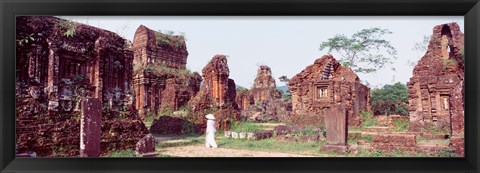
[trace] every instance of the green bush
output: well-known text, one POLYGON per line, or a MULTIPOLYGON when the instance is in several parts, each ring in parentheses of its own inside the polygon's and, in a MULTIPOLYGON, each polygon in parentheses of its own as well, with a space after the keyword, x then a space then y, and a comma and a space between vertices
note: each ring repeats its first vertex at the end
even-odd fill
POLYGON ((56 27, 60 29, 62 31, 64 36, 69 37, 73 37, 75 34, 75 25, 76 25, 73 21, 65 20, 60 20, 56 23, 56 27))
POLYGON ((374 115, 389 115, 393 114, 404 115, 404 116, 408 115, 408 87, 404 84, 398 82, 393 85, 386 85, 382 88, 376 89, 371 89, 371 103, 373 110, 374 115))

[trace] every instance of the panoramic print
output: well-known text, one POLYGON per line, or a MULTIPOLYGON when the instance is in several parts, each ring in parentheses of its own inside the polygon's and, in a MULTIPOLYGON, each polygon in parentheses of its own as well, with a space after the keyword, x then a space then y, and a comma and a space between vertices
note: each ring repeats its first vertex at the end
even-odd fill
POLYGON ((136 16, 17 16, 16 21, 16 157, 464 157, 464 16, 352 17, 316 16, 295 17, 237 16, 136 16))

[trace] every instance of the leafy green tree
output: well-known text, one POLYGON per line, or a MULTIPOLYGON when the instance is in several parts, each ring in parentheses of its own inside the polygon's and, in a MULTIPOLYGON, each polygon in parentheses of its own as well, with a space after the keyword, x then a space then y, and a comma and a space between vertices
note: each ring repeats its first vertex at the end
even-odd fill
POLYGON ((372 89, 371 94, 371 102, 373 109, 375 115, 388 115, 393 114, 404 115, 408 115, 408 87, 404 84, 398 82, 393 85, 384 85, 382 88, 372 89))
MULTIPOLYGON (((290 100, 291 98, 291 94, 289 90, 286 90, 285 92, 282 90, 280 90, 282 94, 282 98, 286 100, 290 100)), ((290 79, 286 76, 284 75, 280 77, 279 78, 280 81, 285 83, 288 89, 288 83, 290 79)))
POLYGON ((338 59, 344 66, 349 67, 356 72, 366 73, 370 73, 382 68, 388 64, 392 64, 394 59, 396 59, 397 50, 387 40, 383 39, 383 36, 393 33, 387 29, 375 27, 376 28, 363 29, 348 37, 344 35, 337 35, 320 44, 320 50, 328 49, 329 53, 333 51, 337 52, 341 57, 338 59))

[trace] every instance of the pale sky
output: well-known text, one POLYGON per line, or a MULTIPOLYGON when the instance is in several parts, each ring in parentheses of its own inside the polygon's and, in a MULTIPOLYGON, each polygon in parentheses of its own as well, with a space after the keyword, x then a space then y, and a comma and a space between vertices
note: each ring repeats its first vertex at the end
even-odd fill
MULTIPOLYGON (((202 69, 215 54, 221 54, 228 55, 228 63, 230 70, 230 78, 234 79, 236 84, 247 88, 251 88, 259 65, 266 65, 270 67, 278 86, 285 85, 277 79, 284 74, 290 78, 299 73, 307 66, 313 64, 316 59, 326 54, 328 50, 319 51, 319 44, 337 34, 343 34, 349 36, 362 29, 377 27, 388 29, 394 33, 384 37, 397 49, 397 61, 374 73, 365 74, 357 73, 361 81, 368 81, 372 87, 379 87, 397 82, 407 83, 412 74, 413 66, 408 65, 409 61, 417 62, 425 52, 419 52, 412 50, 416 42, 422 42, 424 35, 430 36, 434 26, 445 23, 456 22, 460 25, 461 31, 464 32, 464 21, 463 16, 446 16, 380 17, 357 17, 309 16, 305 17, 295 16, 288 17, 282 16, 245 16, 241 17, 227 16, 154 16, 150 17, 140 16, 127 17, 123 16, 63 16, 62 18, 71 20, 115 32, 125 38, 132 41, 136 30, 142 24, 153 30, 171 30, 177 33, 184 32, 187 39, 187 49, 189 53, 187 64, 187 68, 201 73, 202 69), (396 68, 396 72, 392 71, 392 67, 396 68)), ((339 59, 340 55, 333 53, 331 54, 339 59)))

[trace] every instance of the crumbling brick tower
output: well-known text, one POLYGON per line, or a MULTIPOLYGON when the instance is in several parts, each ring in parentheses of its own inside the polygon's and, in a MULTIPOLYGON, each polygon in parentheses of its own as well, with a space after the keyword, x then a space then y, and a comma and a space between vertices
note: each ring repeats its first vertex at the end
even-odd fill
POLYGON ((253 88, 250 90, 253 92, 254 100, 255 103, 259 103, 263 101, 270 101, 274 99, 274 98, 278 99, 282 97, 280 92, 276 90, 276 85, 275 81, 272 76, 272 72, 270 68, 270 67, 263 65, 261 66, 260 66, 257 72, 257 76, 254 81, 253 88))
POLYGON ((302 72, 291 78, 288 84, 290 92, 292 93, 292 99, 293 113, 297 115, 302 114, 312 114, 320 116, 323 116, 323 110, 336 105, 342 105, 347 111, 349 125, 360 125, 360 119, 358 115, 365 109, 371 109, 370 102, 370 89, 361 83, 357 75, 349 68, 344 67, 331 55, 326 55, 314 61, 315 63, 305 68, 302 72))
POLYGON ((265 121, 285 119, 289 114, 291 110, 288 109, 290 105, 288 101, 283 101, 281 91, 277 90, 275 80, 272 76, 272 72, 270 67, 263 65, 257 70, 257 75, 254 81, 253 85, 251 89, 245 92, 240 91, 239 97, 237 98, 241 104, 241 108, 244 110, 242 113, 244 117, 248 117, 259 121, 265 121), (278 114, 281 114, 282 118, 279 118, 278 114))
POLYGON ((169 35, 154 31, 142 25, 136 30, 133 43, 134 57, 134 64, 135 68, 133 81, 134 85, 136 100, 135 106, 139 111, 140 114, 143 118, 147 112, 157 113, 160 109, 169 109, 173 111, 187 104, 184 100, 188 100, 196 94, 200 87, 201 77, 198 73, 189 74, 186 68, 188 53, 185 40, 183 36, 173 35, 169 35), (180 79, 170 81, 171 86, 183 86, 167 90, 175 93, 164 93, 164 91, 167 86, 167 79, 173 78, 180 79), (165 101, 169 101, 164 106, 160 105, 165 101), (181 100, 180 104, 175 100, 181 100), (169 95, 169 97, 164 97, 165 94, 169 95), (171 100, 161 100, 166 98, 171 100), (184 91, 176 91, 178 90, 186 90, 184 91))
POLYGON ((204 82, 199 92, 189 103, 190 106, 195 114, 194 121, 199 124, 205 123, 205 118, 204 120, 205 113, 213 113, 217 120, 217 129, 228 129, 230 125, 230 118, 239 119, 239 109, 235 101, 236 97, 235 83, 234 80, 228 78, 229 76, 229 71, 226 55, 215 55, 202 70, 202 74, 204 82))
POLYGON ((127 116, 135 113, 132 109, 132 69, 133 53, 126 44, 126 40, 112 32, 86 25, 53 17, 41 16, 20 16, 16 18, 17 56, 16 69, 17 77, 16 81, 17 107, 16 128, 19 151, 29 150, 37 152, 38 156, 67 156, 78 155, 80 140, 80 124, 79 126, 81 100, 87 98, 98 98, 103 105, 95 105, 113 114, 102 116, 102 153, 113 147, 128 147, 133 145, 147 132, 145 126, 134 118, 118 119, 120 111, 127 116), (124 124, 116 129, 124 137, 121 142, 114 140, 108 135, 110 124, 120 122, 124 124), (131 129, 125 130, 124 126, 135 127, 135 131, 131 129))
POLYGON ((450 23, 435 26, 429 43, 427 52, 418 62, 413 71, 413 76, 407 84, 409 89, 409 104, 410 126, 410 131, 421 132, 443 132, 447 134, 452 133, 455 135, 463 135, 464 123, 463 101, 464 59, 463 53, 464 47, 464 35, 456 23, 450 23))

